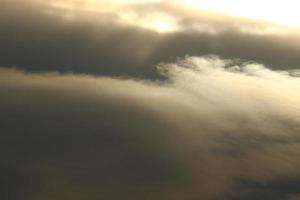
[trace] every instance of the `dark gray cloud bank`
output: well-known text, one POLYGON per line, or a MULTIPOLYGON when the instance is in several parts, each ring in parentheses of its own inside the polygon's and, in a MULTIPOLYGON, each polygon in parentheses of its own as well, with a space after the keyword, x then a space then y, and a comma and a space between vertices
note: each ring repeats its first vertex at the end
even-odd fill
POLYGON ((178 22, 180 30, 163 34, 139 27, 118 22, 119 15, 115 13, 94 13, 76 10, 77 16, 65 19, 66 10, 53 9, 41 1, 1 0, 0 5, 0 81, 0 199, 9 200, 66 200, 98 199, 115 200, 123 199, 134 200, 144 199, 155 200, 296 200, 300 199, 300 80, 299 61, 300 55, 297 32, 268 32, 267 24, 227 17, 213 16, 209 13, 195 14, 168 4, 134 5, 129 8, 140 14, 154 10, 181 16, 178 22), (208 54, 217 54, 223 57, 213 56, 201 56, 208 54), (194 29, 202 24, 203 30, 194 29))
POLYGON ((277 69, 296 68, 300 65, 300 49, 298 32, 292 32, 285 28, 280 29, 287 31, 283 33, 270 32, 266 24, 221 16, 215 16, 209 13, 197 11, 192 12, 175 6, 160 4, 141 5, 131 6, 135 13, 142 18, 142 13, 151 13, 155 11, 180 17, 177 23, 181 27, 180 31, 171 32, 162 34, 135 26, 117 22, 121 14, 116 11, 111 13, 93 13, 86 11, 79 11, 71 14, 63 9, 55 9, 41 3, 34 3, 29 0, 26 4, 20 0, 2 0, 0 8, 0 66, 15 66, 32 71, 45 71, 52 70, 64 72, 69 71, 80 73, 117 76, 122 75, 151 78, 156 78, 155 66, 160 62, 173 61, 178 57, 189 55, 199 56, 209 54, 217 54, 222 56, 256 61, 277 69), (72 15, 74 19, 64 19, 67 14, 72 15))

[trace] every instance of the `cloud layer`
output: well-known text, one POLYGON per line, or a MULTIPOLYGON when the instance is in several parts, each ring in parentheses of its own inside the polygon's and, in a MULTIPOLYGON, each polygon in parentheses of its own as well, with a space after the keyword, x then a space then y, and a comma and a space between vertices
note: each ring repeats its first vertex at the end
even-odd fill
MULTIPOLYGON (((129 11, 120 11, 114 7, 111 11, 106 7, 108 12, 80 11, 76 10, 72 12, 66 9, 49 6, 52 1, 32 1, 10 0, 1 0, 0 5, 0 56, 0 66, 17 67, 31 71, 53 71, 68 72, 115 76, 129 76, 151 78, 158 78, 154 68, 159 62, 175 61, 177 57, 182 57, 186 55, 199 56, 209 54, 216 54, 227 57, 254 60, 276 69, 297 68, 300 64, 300 56, 299 35, 297 31, 281 27, 279 31, 269 31, 269 25, 264 23, 217 15, 202 11, 197 11, 164 3, 148 3, 132 4, 125 6, 129 11), (120 22, 119 17, 115 14, 121 15, 125 13, 131 13, 143 21, 148 15, 152 16, 153 12, 159 12, 172 18, 178 16, 177 22, 178 30, 162 34, 153 30, 144 28, 131 23, 120 22)), ((77 7, 83 7, 77 1, 77 7)))
POLYGON ((268 23, 227 16, 187 7, 167 1, 152 0, 139 1, 59 0, 0 0, 0 65, 7 68, 0 68, 0 154, 0 199, 22 199, 27 200, 54 199, 98 199, 117 200, 121 199, 178 200, 219 200, 223 199, 236 200, 297 200, 300 195, 300 102, 300 70, 300 57, 299 30, 278 26, 268 23), (225 59, 216 56, 203 56, 215 54, 229 58, 225 59))
POLYGON ((240 60, 226 60, 213 56, 207 57, 187 57, 174 63, 161 64, 158 68, 161 75, 166 77, 164 81, 102 77, 83 75, 51 73, 28 73, 17 70, 5 68, 0 70, 1 172, 1 198, 28 199, 95 199, 104 198, 109 200, 124 199, 206 199, 210 200, 223 199, 297 199, 300 181, 299 172, 300 136, 300 89, 299 70, 281 71, 274 71, 256 63, 246 63, 240 60))

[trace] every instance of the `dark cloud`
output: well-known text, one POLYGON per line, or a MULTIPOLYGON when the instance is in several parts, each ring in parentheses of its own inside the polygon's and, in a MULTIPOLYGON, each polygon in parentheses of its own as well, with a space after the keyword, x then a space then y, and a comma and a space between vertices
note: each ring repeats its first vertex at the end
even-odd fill
POLYGON ((15 0, 13 1, 2 1, 0 21, 0 51, 1 55, 0 62, 1 66, 15 66, 32 71, 43 71, 54 70, 64 72, 69 71, 81 73, 120 76, 120 75, 152 78, 157 77, 154 66, 161 62, 174 61, 176 57, 181 57, 188 54, 196 56, 210 54, 217 54, 228 57, 257 61, 277 69, 297 68, 300 62, 299 58, 300 46, 295 41, 299 40, 297 32, 271 33, 265 32, 263 26, 241 20, 230 18, 207 17, 208 13, 193 15, 187 15, 188 11, 167 5, 154 4, 148 7, 141 5, 134 7, 137 13, 146 13, 155 10, 180 16, 180 26, 185 27, 182 30, 163 34, 122 23, 117 23, 119 16, 114 16, 114 13, 94 13, 86 11, 78 12, 79 17, 72 19, 65 19, 66 11, 52 8, 43 4, 25 3, 15 0), (242 30, 242 26, 251 27, 256 27, 263 33, 254 33, 242 30), (210 28, 200 31, 189 28, 196 25, 210 28))
POLYGON ((107 2, 107 7, 94 10, 81 0, 27 0, 1 0, 0 5, 0 66, 9 67, 0 69, 0 198, 32 200, 49 199, 100 199, 199 200, 241 200, 254 199, 299 200, 300 105, 299 70, 300 59, 299 30, 286 29, 269 24, 202 11, 197 11, 168 3, 145 3, 116 6, 107 2), (162 15, 174 21, 175 29, 169 32, 161 33, 144 26, 149 17, 162 15), (54 7, 55 2, 67 2, 71 7, 54 7), (225 60, 214 56, 194 57, 208 54, 217 54, 231 59, 225 60), (126 21, 123 17, 129 13, 136 17, 132 20, 126 21))
POLYGON ((20 198, 25 199, 92 199, 188 199, 262 199, 266 198, 283 199, 296 198, 299 184, 299 151, 300 112, 299 79, 296 71, 271 71, 258 64, 224 60, 214 57, 190 57, 172 64, 164 64, 159 67, 160 72, 166 77, 166 81, 149 81, 67 74, 63 75, 56 73, 31 74, 9 69, 1 69, 0 73, 1 171, 2 199, 20 198))

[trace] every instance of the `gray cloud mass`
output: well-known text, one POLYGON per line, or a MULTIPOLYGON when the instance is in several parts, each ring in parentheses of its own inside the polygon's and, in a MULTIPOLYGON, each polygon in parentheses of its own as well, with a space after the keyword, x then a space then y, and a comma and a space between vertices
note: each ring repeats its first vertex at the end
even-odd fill
POLYGON ((247 63, 237 60, 226 60, 213 56, 207 57, 187 57, 176 62, 161 64, 158 68, 161 74, 167 78, 163 81, 148 81, 140 79, 127 79, 56 73, 28 73, 12 69, 2 68, 0 74, 1 158, 1 177, 7 177, 8 183, 1 183, 4 189, 1 193, 3 199, 86 199, 209 199, 294 199, 299 191, 299 186, 300 114, 299 78, 297 70, 285 71, 273 71, 257 63, 247 63))
POLYGON ((163 34, 136 26, 119 23, 114 13, 108 13, 78 12, 74 20, 68 20, 63 18, 66 11, 53 8, 49 11, 49 6, 42 4, 33 3, 29 1, 25 4, 18 0, 2 0, 0 8, 0 65, 17 67, 32 71, 53 71, 68 72, 115 76, 129 76, 151 78, 158 78, 154 67, 159 63, 175 61, 177 57, 184 57, 185 55, 198 56, 210 54, 216 54, 226 57, 257 61, 275 69, 299 68, 300 63, 299 32, 284 28, 280 29, 287 31, 283 33, 268 32, 266 25, 239 19, 234 19, 222 16, 215 16, 206 12, 192 12, 166 4, 137 5, 132 8, 138 13, 159 12, 180 17, 179 24, 182 30, 163 34), (200 27, 204 30, 196 30, 190 27, 200 27), (49 15, 46 11, 51 12, 49 15), (253 31, 245 31, 248 29, 253 31))
POLYGON ((127 199, 132 200, 292 200, 300 199, 300 58, 299 29, 280 26, 264 22, 223 15, 207 11, 181 6, 170 1, 148 1, 120 4, 115 1, 69 0, 0 0, 0 78, 0 199, 7 200, 96 200, 100 199, 111 200, 127 199))

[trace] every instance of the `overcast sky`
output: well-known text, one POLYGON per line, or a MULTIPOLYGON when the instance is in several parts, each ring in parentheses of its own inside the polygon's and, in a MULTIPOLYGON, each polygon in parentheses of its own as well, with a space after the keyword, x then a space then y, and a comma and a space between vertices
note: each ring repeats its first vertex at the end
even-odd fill
POLYGON ((117 200, 121 199, 136 200, 300 200, 300 27, 298 7, 295 1, 250 1, 178 0, 170 1, 164 0, 0 0, 0 156, 0 200, 83 200, 117 200))

